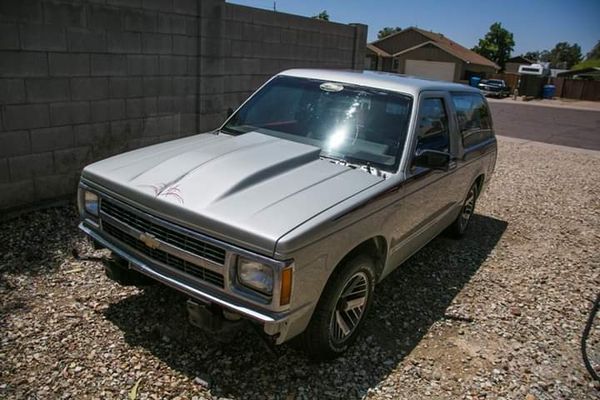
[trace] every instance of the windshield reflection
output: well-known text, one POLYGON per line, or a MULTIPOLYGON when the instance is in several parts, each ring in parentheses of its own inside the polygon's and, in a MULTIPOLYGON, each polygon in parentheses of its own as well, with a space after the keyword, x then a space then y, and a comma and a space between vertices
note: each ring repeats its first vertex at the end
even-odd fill
POLYGON ((265 134, 316 146, 322 149, 322 155, 351 164, 362 164, 368 168, 375 167, 388 171, 396 170, 404 142, 411 112, 412 100, 409 96, 393 92, 340 83, 284 76, 278 76, 266 85, 235 113, 223 128, 224 132, 237 135, 252 131, 257 131, 265 134))

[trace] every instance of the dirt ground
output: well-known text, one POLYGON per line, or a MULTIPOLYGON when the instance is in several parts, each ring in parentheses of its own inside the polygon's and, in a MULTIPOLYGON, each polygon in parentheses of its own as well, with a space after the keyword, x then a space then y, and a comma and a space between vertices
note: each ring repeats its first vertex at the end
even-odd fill
MULTIPOLYGON (((55 208, 31 213, 0 225, 0 398, 37 399, 83 398, 122 399, 130 395, 140 399, 332 399, 598 399, 600 391, 583 367, 580 349, 581 334, 591 305, 600 287, 600 153, 579 153, 537 144, 501 140, 495 177, 480 200, 469 233, 460 242, 442 236, 434 240, 376 288, 376 298, 363 335, 345 356, 329 363, 312 363, 291 345, 280 346, 271 354, 253 330, 242 331, 231 343, 221 343, 187 324, 183 296, 158 286, 143 289, 121 287, 105 278, 99 260, 76 260, 71 253, 73 246, 96 258, 104 253, 91 253, 77 229, 74 206, 55 208)), ((591 360, 600 365, 600 316, 588 341, 591 360)))

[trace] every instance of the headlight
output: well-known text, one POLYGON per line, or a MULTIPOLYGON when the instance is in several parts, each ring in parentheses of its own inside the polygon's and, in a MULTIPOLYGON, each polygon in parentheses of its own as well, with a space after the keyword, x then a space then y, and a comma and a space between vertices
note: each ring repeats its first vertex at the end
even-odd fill
POLYGON ((84 208, 86 212, 92 215, 97 217, 99 212, 99 202, 98 197, 96 194, 89 191, 85 190, 83 199, 84 203, 84 208))
POLYGON ((248 260, 239 256, 238 261, 237 270, 239 282, 248 287, 267 295, 271 295, 273 291, 273 272, 272 268, 259 262, 248 260))

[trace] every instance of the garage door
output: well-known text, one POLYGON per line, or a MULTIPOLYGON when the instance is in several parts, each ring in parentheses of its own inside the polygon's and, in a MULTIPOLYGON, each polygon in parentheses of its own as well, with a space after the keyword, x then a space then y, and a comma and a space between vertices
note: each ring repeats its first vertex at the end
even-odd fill
POLYGON ((449 62, 423 61, 421 60, 406 60, 405 69, 405 74, 433 79, 449 81, 453 81, 454 79, 455 63, 449 62))

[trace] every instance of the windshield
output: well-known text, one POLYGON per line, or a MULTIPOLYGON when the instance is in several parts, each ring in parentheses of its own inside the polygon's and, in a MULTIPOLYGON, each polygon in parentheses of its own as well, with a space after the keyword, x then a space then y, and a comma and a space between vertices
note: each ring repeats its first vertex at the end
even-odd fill
POLYGON ((226 133, 237 135, 252 131, 257 131, 268 135, 316 146, 322 149, 321 155, 354 164, 362 164, 393 172, 397 167, 405 138, 411 111, 412 99, 407 95, 376 89, 340 83, 284 76, 278 76, 266 85, 237 111, 222 129, 226 133))

